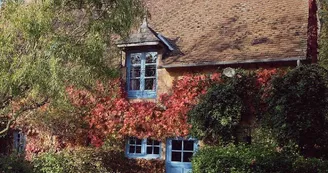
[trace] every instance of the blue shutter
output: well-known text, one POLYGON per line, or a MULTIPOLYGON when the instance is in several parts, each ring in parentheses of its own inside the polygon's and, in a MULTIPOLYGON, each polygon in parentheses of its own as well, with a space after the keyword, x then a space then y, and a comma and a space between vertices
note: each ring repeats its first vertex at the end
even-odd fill
POLYGON ((17 131, 16 131, 14 132, 13 133, 13 141, 14 149, 17 150, 18 153, 19 141, 19 135, 17 131))
POLYGON ((16 152, 20 153, 24 152, 26 143, 26 137, 22 132, 16 131, 14 132, 13 133, 13 146, 15 151, 16 149, 16 152))
POLYGON ((21 152, 24 152, 25 151, 26 143, 26 135, 22 133, 21 134, 21 139, 22 137, 21 146, 21 152))
POLYGON ((142 53, 141 64, 141 73, 140 84, 141 92, 140 90, 142 97, 143 99, 144 97, 145 81, 145 58, 146 60, 145 55, 145 53, 142 53))

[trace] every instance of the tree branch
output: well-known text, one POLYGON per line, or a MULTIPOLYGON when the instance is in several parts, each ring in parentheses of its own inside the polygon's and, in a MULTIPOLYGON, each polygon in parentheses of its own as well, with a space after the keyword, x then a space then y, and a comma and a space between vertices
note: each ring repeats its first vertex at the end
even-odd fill
POLYGON ((0 137, 5 136, 9 129, 11 124, 15 119, 10 119, 7 123, 6 127, 2 130, 0 132, 0 137))
POLYGON ((13 117, 7 122, 6 127, 2 130, 0 132, 0 136, 2 136, 6 135, 6 134, 10 128, 11 124, 15 121, 16 121, 17 117, 18 117, 23 113, 27 111, 31 111, 41 107, 42 106, 43 106, 48 103, 49 100, 47 96, 43 101, 40 102, 33 105, 28 106, 26 107, 22 107, 21 109, 14 113, 13 117))
MULTIPOLYGON (((2 98, 4 98, 0 100, 0 109, 3 109, 8 106, 11 102, 13 98, 13 96, 11 95, 6 94, 8 93, 3 93, 1 97, 2 98)), ((24 95, 26 91, 27 92, 29 89, 30 88, 26 85, 23 84, 19 86, 21 94, 22 95, 24 95)))
POLYGON ((3 109, 9 105, 11 100, 12 100, 12 96, 8 96, 6 97, 2 100, 0 102, 0 109, 3 109))

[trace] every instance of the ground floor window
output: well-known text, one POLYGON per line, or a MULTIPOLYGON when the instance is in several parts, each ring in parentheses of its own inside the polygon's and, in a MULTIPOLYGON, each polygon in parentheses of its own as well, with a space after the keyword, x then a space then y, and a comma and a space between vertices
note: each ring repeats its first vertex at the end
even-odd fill
POLYGON ((161 154, 161 143, 158 141, 151 139, 146 139, 148 138, 143 139, 139 139, 134 137, 129 137, 126 144, 126 153, 127 157, 132 158, 160 158, 161 154))
POLYGON ((13 134, 13 142, 14 150, 19 153, 23 153, 25 151, 26 137, 23 133, 19 131, 15 131, 13 134))

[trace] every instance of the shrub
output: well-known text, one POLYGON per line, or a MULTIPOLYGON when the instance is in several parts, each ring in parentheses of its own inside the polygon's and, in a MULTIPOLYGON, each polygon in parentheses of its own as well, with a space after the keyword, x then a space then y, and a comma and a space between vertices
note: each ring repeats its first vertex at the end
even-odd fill
POLYGON ((327 173, 328 171, 328 161, 315 158, 306 158, 300 157, 294 162, 293 167, 294 173, 302 172, 303 173, 327 173))
POLYGON ((273 130, 273 133, 281 146, 285 145, 291 142, 299 146, 301 151, 308 156, 313 156, 318 147, 321 151, 326 147, 328 134, 327 127, 328 123, 327 119, 328 105, 328 71, 323 68, 316 65, 309 65, 307 66, 302 66, 292 70, 284 76, 275 78, 272 83, 272 89, 269 97, 267 97, 268 109, 267 114, 263 119, 263 123, 273 130))
POLYGON ((237 156, 237 154, 233 147, 227 146, 226 148, 218 147, 216 147, 204 148, 197 152, 195 156, 193 157, 192 161, 193 171, 197 173, 215 173, 220 172, 224 173, 229 172, 229 173, 233 171, 237 172, 246 171, 247 166, 240 156, 237 156))
POLYGON ((251 124, 251 122, 246 122, 251 119, 250 116, 255 116, 257 112, 255 109, 257 106, 259 99, 259 89, 256 85, 256 78, 255 74, 247 73, 243 71, 239 71, 234 77, 224 79, 224 82, 216 85, 209 89, 208 93, 200 99, 200 103, 195 106, 188 114, 188 121, 192 126, 191 131, 192 135, 209 143, 218 143, 218 138, 221 144, 226 144, 232 142, 234 142, 237 136, 237 130, 242 120, 247 124, 251 124))
POLYGON ((215 173, 219 172, 224 173, 270 173, 320 173, 328 170, 328 162, 322 160, 316 159, 305 159, 297 154, 291 151, 284 151, 278 152, 276 147, 271 147, 249 146, 234 146, 230 145, 225 147, 209 147, 201 149, 192 159, 193 171, 196 173, 215 173))
POLYGON ((0 155, 0 173, 32 173, 32 168, 31 164, 27 161, 26 161, 22 155, 14 154, 12 154, 8 156, 0 155))
POLYGON ((113 151, 101 149, 87 148, 75 150, 66 150, 59 153, 45 153, 38 157, 34 159, 33 164, 34 162, 35 172, 40 173, 46 173, 50 172, 55 173, 83 173, 106 172, 136 173, 147 172, 164 172, 164 161, 155 160, 133 159, 129 159, 125 157, 123 152, 119 151, 113 151))
POLYGON ((34 171, 37 172, 44 173, 48 172, 57 173, 69 172, 70 166, 68 165, 70 158, 66 158, 63 154, 57 154, 49 152, 50 153, 45 153, 43 154, 39 157, 34 159, 33 161, 34 167, 34 171))

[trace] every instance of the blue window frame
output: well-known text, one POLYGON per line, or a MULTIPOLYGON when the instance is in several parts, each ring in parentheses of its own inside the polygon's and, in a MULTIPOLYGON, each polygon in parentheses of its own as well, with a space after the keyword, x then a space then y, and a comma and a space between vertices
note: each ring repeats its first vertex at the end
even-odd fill
POLYGON ((160 158, 161 156, 161 143, 158 141, 150 139, 140 139, 133 137, 129 137, 126 146, 126 156, 130 158, 140 158, 151 159, 160 158))
POLYGON ((13 134, 13 138, 14 150, 19 153, 23 153, 25 150, 26 141, 26 137, 23 133, 19 131, 15 131, 13 134))
POLYGON ((157 82, 157 65, 158 53, 156 52, 150 52, 134 53, 132 52, 128 54, 127 59, 127 83, 128 97, 131 98, 156 98, 157 82))

